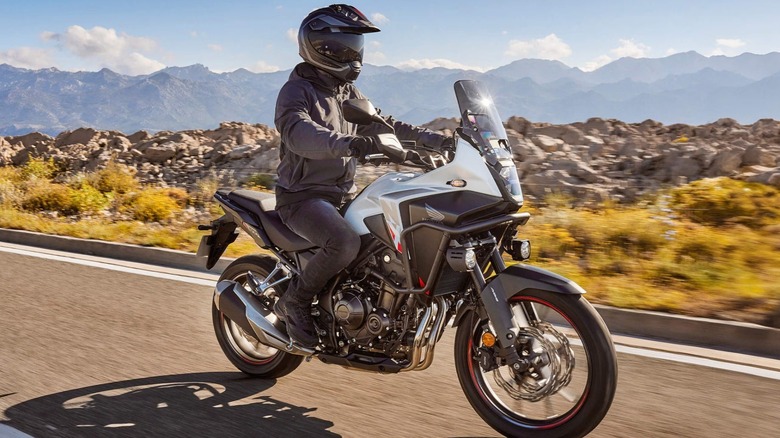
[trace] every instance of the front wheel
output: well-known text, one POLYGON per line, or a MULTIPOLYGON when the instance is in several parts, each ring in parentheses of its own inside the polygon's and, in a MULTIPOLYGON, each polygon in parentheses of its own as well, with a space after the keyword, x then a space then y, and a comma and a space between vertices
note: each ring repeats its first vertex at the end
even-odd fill
POLYGON ((582 437, 596 427, 607 413, 615 394, 617 379, 617 362, 614 347, 605 324, 592 306, 581 295, 566 295, 526 289, 508 300, 514 314, 518 312, 528 316, 530 327, 521 328, 514 345, 519 355, 529 366, 523 371, 514 371, 496 356, 498 346, 490 347, 492 330, 488 319, 480 319, 474 311, 466 316, 457 329, 455 349, 455 364, 461 386, 471 405, 489 425, 506 436, 541 437, 582 437))
MULTIPOLYGON (((244 373, 254 377, 267 378, 278 378, 290 373, 302 363, 303 356, 293 355, 269 346, 260 343, 253 334, 248 333, 242 328, 217 309, 216 305, 212 301, 212 316, 215 333, 220 346, 226 356, 234 366, 244 373)), ((249 289, 249 271, 260 281, 266 279, 276 265, 276 260, 271 257, 251 255, 242 257, 231 263, 220 276, 219 281, 226 280, 234 281, 249 289)), ((280 285, 269 289, 264 292, 272 298, 281 295, 277 289, 285 287, 280 285)))

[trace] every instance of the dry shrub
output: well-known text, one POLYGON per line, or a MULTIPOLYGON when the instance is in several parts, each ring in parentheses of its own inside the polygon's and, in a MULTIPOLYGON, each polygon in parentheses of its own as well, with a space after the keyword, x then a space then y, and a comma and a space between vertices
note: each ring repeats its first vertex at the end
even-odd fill
POLYGON ((88 177, 90 184, 103 193, 110 193, 123 194, 131 192, 135 190, 139 187, 139 183, 135 175, 135 169, 110 161, 106 167, 95 172, 88 177))
POLYGON ((56 211, 65 214, 74 214, 71 200, 73 189, 66 185, 56 184, 46 180, 36 180, 30 182, 26 185, 27 189, 21 201, 21 206, 24 210, 36 212, 39 211, 56 211))
POLYGON ((51 180, 57 172, 58 169, 52 158, 46 160, 42 158, 31 157, 20 170, 22 179, 25 180, 35 179, 46 180, 51 180))
POLYGON ((43 180, 34 180, 26 183, 26 190, 20 197, 20 206, 25 210, 34 212, 41 211, 55 211, 65 215, 75 215, 87 213, 96 213, 106 208, 109 203, 109 199, 89 184, 83 184, 74 188, 63 184, 57 184, 43 180))
POLYGON ((720 226, 731 224, 742 224, 752 228, 760 228, 768 225, 780 223, 780 190, 767 185, 734 180, 724 177, 699 180, 671 191, 674 209, 684 216, 698 223, 720 226))
POLYGON ((168 220, 177 212, 182 209, 177 200, 168 195, 167 189, 146 189, 135 194, 125 201, 126 207, 130 212, 135 220, 147 222, 158 222, 168 220))

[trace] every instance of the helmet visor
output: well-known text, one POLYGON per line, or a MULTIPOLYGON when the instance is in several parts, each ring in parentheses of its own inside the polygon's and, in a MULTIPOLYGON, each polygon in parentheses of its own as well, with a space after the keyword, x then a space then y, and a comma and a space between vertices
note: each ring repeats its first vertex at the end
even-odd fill
POLYGON ((357 61, 362 63, 363 55, 364 37, 362 34, 337 32, 310 32, 309 37, 310 44, 318 53, 340 63, 347 63, 357 61))

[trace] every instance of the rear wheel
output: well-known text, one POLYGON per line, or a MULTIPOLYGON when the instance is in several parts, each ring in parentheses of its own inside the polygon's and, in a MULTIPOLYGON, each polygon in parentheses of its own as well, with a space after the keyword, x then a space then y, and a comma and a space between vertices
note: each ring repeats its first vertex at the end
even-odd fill
POLYGON ((488 320, 482 320, 473 312, 464 319, 458 327, 455 348, 455 364, 461 386, 474 409, 492 427, 506 436, 541 437, 573 437, 584 436, 596 427, 607 413, 615 393, 617 378, 617 365, 615 352, 606 326, 593 308, 582 296, 557 294, 544 291, 525 290, 512 297, 509 302, 513 312, 520 312, 531 307, 536 315, 531 321, 531 327, 521 329, 515 343, 517 353, 531 365, 526 370, 515 371, 495 360, 496 349, 486 345, 483 339, 490 343, 490 334, 494 333, 488 320))
MULTIPOLYGON (((278 378, 290 373, 302 363, 303 356, 293 355, 261 343, 257 340, 253 334, 247 332, 217 309, 216 305, 212 301, 212 317, 215 333, 220 346, 231 363, 241 371, 251 376, 265 378, 278 378)), ((219 281, 226 280, 234 281, 249 289, 248 283, 249 279, 248 272, 252 273, 260 282, 266 279, 276 265, 276 261, 273 257, 252 255, 239 258, 228 266, 220 277, 219 281)), ((272 298, 280 295, 284 285, 279 285, 266 290, 265 294, 272 298)))

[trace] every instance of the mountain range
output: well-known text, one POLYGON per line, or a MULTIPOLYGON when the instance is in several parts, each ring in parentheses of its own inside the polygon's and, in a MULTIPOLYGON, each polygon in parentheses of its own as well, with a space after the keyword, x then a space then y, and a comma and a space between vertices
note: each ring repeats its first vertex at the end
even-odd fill
MULTIPOLYGON (((695 52, 684 52, 661 58, 621 58, 589 73, 557 61, 525 59, 485 72, 441 68, 407 71, 388 66, 366 65, 356 85, 384 112, 416 125, 441 117, 459 117, 451 84, 460 79, 476 79, 487 83, 502 117, 521 116, 536 122, 569 123, 595 117, 619 119, 628 122, 640 122, 647 119, 668 123, 704 124, 728 116, 746 125, 762 118, 780 118, 780 52, 759 55, 747 53, 735 57, 717 56, 706 57, 695 52)), ((95 72, 68 72, 55 69, 29 70, 2 64, 0 68, 0 135, 16 135, 36 131, 52 134, 81 127, 130 132, 213 128, 225 120, 272 125, 276 94, 291 72, 253 73, 244 69, 218 74, 199 64, 183 67, 169 67, 149 75, 127 76, 105 69, 95 72)))

